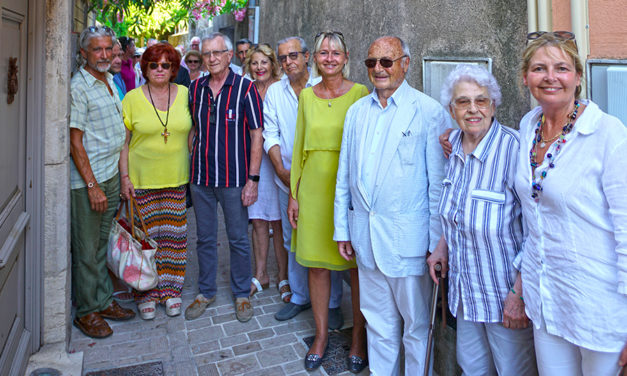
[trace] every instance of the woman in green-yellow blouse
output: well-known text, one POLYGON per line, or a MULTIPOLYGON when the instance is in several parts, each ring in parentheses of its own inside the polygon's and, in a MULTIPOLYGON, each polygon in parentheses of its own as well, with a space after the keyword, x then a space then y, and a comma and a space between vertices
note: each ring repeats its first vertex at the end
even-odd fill
POLYGON ((309 269, 309 285, 311 301, 316 327, 315 339, 305 358, 305 369, 312 370, 320 366, 328 344, 328 309, 331 281, 330 270, 340 271, 350 269, 351 275, 353 318, 354 325, 352 346, 349 355, 349 361, 360 367, 365 364, 365 321, 359 309, 359 294, 356 261, 347 261, 340 256, 336 243, 333 239, 333 210, 336 179, 344 120, 348 108, 359 99, 369 93, 366 87, 347 79, 349 69, 348 62, 349 56, 343 35, 337 32, 324 32, 317 35, 315 41, 313 74, 319 74, 323 81, 312 87, 303 89, 300 95, 291 171, 291 193, 288 208, 288 217, 293 228, 291 251, 296 253, 296 261, 309 269))

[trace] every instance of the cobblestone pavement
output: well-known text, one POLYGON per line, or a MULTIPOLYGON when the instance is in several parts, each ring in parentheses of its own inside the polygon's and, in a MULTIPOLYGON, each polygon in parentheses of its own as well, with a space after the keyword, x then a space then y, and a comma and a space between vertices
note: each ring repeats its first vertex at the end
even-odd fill
MULTIPOLYGON (((271 284, 269 289, 255 295, 251 300, 254 310, 254 316, 247 324, 236 321, 229 283, 229 270, 228 243, 222 221, 218 228, 219 256, 217 299, 200 318, 187 322, 182 315, 174 318, 167 317, 163 306, 158 307, 156 318, 147 322, 138 317, 128 322, 110 322, 115 333, 107 339, 95 340, 83 335, 77 328, 72 327, 70 352, 84 351, 84 372, 88 372, 157 361, 161 361, 166 375, 192 376, 197 375, 253 375, 257 376, 304 375, 328 375, 322 368, 309 374, 304 370, 303 359, 307 349, 303 339, 314 334, 314 325, 311 310, 301 313, 292 320, 280 322, 274 319, 274 313, 283 306, 276 287, 276 265, 272 245, 269 251, 268 266, 271 284)), ((197 292, 198 269, 195 249, 196 237, 194 213, 192 209, 188 213, 188 259, 183 296, 183 310, 192 302, 197 292)), ((345 328, 352 326, 349 288, 345 283, 342 307, 345 319, 345 328)), ((129 308, 136 308, 133 303, 123 305, 129 308)), ((340 375, 351 375, 346 371, 340 375)))

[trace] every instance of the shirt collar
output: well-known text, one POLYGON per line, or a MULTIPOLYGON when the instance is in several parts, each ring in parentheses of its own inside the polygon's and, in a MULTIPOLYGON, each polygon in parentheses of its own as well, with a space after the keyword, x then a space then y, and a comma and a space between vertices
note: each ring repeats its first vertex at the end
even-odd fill
MULTIPOLYGON (((473 156, 478 160, 483 163, 486 159, 490 151, 492 145, 499 135, 501 131, 500 127, 501 127, 500 123, 495 119, 494 119, 487 133, 479 143, 475 149, 468 156, 473 156)), ((463 161, 465 157, 462 145, 462 132, 461 129, 456 131, 451 135, 452 155, 459 156, 463 161)))
MULTIPOLYGON (((234 82, 235 78, 235 74, 232 69, 228 66, 229 73, 222 87, 227 86, 232 86, 234 82)), ((203 77, 206 78, 198 83, 202 86, 209 86, 209 82, 211 77, 211 75, 209 72, 206 76, 203 77)))
MULTIPOLYGON (((409 85, 405 79, 401 84, 388 99, 388 106, 392 104, 398 107, 402 100, 407 97, 405 94, 409 85)), ((377 104, 382 107, 378 96, 376 88, 374 89, 370 95, 373 101, 377 104)))
MULTIPOLYGON (((102 82, 92 75, 92 74, 85 70, 84 66, 81 66, 79 70, 81 74, 85 80, 88 86, 92 87, 98 83, 98 82, 102 83, 102 82)), ((113 77, 109 72, 105 72, 106 81, 111 82, 113 77)))

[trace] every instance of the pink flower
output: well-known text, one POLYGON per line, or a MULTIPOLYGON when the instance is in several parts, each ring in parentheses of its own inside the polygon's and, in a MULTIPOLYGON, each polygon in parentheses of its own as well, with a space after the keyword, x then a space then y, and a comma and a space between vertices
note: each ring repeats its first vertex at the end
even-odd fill
POLYGON ((122 23, 124 19, 124 15, 123 12, 118 12, 117 15, 117 21, 118 23, 122 23))
POLYGON ((241 22, 245 19, 246 15, 246 8, 242 8, 232 12, 236 21, 241 22))

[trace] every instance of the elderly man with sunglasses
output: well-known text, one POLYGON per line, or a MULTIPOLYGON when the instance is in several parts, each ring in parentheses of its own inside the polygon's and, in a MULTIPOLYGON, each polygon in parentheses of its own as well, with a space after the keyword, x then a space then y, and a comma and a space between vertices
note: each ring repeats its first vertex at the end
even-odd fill
POLYGON ((423 374, 427 340, 429 321, 429 305, 432 283, 428 274, 426 259, 427 252, 435 249, 442 232, 437 210, 444 171, 445 160, 438 144, 438 135, 450 126, 450 117, 438 102, 413 88, 405 80, 410 61, 410 50, 400 38, 387 36, 377 39, 370 47, 365 62, 369 77, 375 88, 372 94, 359 100, 349 109, 345 121, 337 179, 334 216, 335 231, 334 238, 338 243, 339 252, 346 260, 356 256, 359 270, 360 308, 367 321, 368 351, 371 373, 378 375, 398 375, 400 371, 400 345, 402 340, 405 350, 405 371, 416 375, 423 374))
POLYGON ((189 140, 191 152, 190 187, 197 223, 197 248, 199 268, 199 293, 192 304, 186 308, 185 316, 188 320, 198 318, 216 298, 217 288, 217 203, 221 204, 230 246, 231 289, 235 302, 236 318, 242 322, 249 321, 254 314, 249 300, 251 275, 251 249, 248 237, 248 207, 256 201, 263 144, 263 107, 261 97, 251 81, 236 74, 228 67, 233 54, 233 46, 228 36, 215 32, 202 40, 201 53, 210 74, 194 81, 189 87, 189 108, 193 124, 189 140))
POLYGON ((112 299, 113 287, 107 271, 106 257, 110 227, 118 205, 120 189, 118 162, 125 138, 125 128, 122 116, 122 108, 113 77, 108 71, 111 65, 115 36, 112 30, 106 27, 91 26, 83 30, 79 38, 80 54, 84 63, 73 77, 71 83, 70 141, 71 163, 70 173, 71 195, 71 234, 73 286, 76 305, 76 317, 73 323, 86 335, 93 338, 104 338, 114 333, 104 318, 115 320, 126 320, 135 317, 134 311, 122 308, 112 299))

